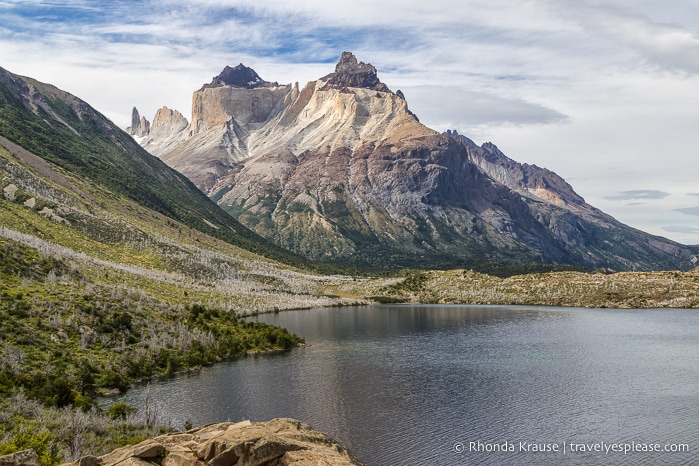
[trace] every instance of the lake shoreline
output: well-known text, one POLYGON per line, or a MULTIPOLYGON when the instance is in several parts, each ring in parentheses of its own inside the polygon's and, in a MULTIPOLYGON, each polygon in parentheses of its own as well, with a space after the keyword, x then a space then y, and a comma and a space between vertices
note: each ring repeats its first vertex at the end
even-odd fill
MULTIPOLYGON (((497 438, 517 444, 521 441, 591 441, 588 434, 609 443, 638 437, 649 441, 693 443, 699 440, 693 424, 699 413, 699 392, 693 382, 699 377, 698 342, 699 314, 679 309, 620 310, 538 306, 468 305, 420 305, 408 304, 319 309, 255 316, 262 322, 283 327, 307 340, 310 350, 296 351, 287 357, 241 358, 230 364, 218 365, 196 375, 151 385, 147 396, 175 426, 189 419, 194 425, 248 419, 259 421, 281 417, 300 419, 340 441, 368 464, 460 464, 464 461, 487 464, 560 465, 559 456, 478 452, 461 453, 453 445, 497 438), (652 406, 650 413, 638 406, 652 406), (579 416, 583 404, 587 415, 579 416)), ((119 399, 136 406, 142 404, 146 392, 142 386, 119 399)), ((670 463, 694 463, 699 457, 693 452, 663 458, 670 463)), ((591 454, 577 459, 593 465, 614 463, 613 458, 591 454)), ((647 455, 633 457, 638 464, 649 464, 647 455)))

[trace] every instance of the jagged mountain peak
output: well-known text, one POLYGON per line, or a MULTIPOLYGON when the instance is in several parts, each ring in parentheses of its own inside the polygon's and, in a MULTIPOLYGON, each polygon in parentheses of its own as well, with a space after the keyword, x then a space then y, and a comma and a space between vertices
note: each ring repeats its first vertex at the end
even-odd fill
POLYGON ((495 144, 489 141, 483 143, 482 147, 487 150, 494 153, 498 154, 502 154, 504 155, 495 144))
MULTIPOLYGON (((82 199, 103 209, 105 204, 96 201, 89 192, 94 189, 101 193, 107 193, 110 205, 120 205, 120 210, 110 220, 110 224, 123 211, 133 212, 132 205, 122 203, 125 199, 136 204, 135 209, 150 209, 150 215, 177 221, 203 233, 256 253, 298 264, 303 262, 299 257, 272 245, 246 228, 219 208, 186 178, 146 151, 131 137, 83 100, 50 84, 42 83, 32 78, 15 75, 0 67, 0 147, 0 152, 17 154, 44 178, 80 195, 82 199), (85 183, 91 187, 87 190, 79 188, 85 183)), ((40 181, 38 185, 49 201, 48 205, 64 202, 67 197, 40 181)), ((62 214, 50 218, 65 225, 91 229, 96 225, 91 213, 87 214, 90 220, 64 221, 62 214)), ((163 107, 157 115, 171 114, 174 120, 184 120, 180 113, 163 107)), ((0 159, 0 187, 5 186, 7 179, 3 173, 6 166, 0 159)), ((95 230, 97 241, 104 241, 102 226, 95 230)), ((137 213, 139 228, 144 217, 137 213)), ((76 201, 66 201, 68 209, 76 201)), ((138 115, 138 109, 133 109, 132 116, 138 115)), ((57 213, 64 211, 62 206, 56 208, 57 213)), ((0 189, 0 201, 4 197, 0 189)))
MULTIPOLYGON (((494 159, 500 159, 513 160, 508 157, 499 149, 497 145, 489 141, 484 143, 480 146, 494 159)), ((528 165, 527 163, 522 165, 528 165)))
POLYGON ((324 89, 334 88, 335 89, 343 89, 353 87, 364 88, 384 92, 390 92, 390 89, 383 83, 381 83, 377 75, 377 70, 373 65, 363 62, 359 62, 354 54, 350 52, 343 52, 334 72, 321 79, 326 82, 324 89))
POLYGON ((131 126, 125 130, 130 134, 137 137, 143 137, 147 136, 150 132, 150 123, 145 117, 140 115, 136 107, 133 107, 132 111, 131 126))
POLYGON ((190 127, 183 120, 179 130, 143 141, 143 146, 185 175, 243 224, 281 246, 318 260, 381 268, 462 266, 480 261, 545 262, 617 269, 689 268, 694 253, 678 244, 633 230, 587 204, 561 177, 545 169, 513 161, 490 142, 480 146, 454 131, 442 135, 420 123, 409 110, 403 93, 392 92, 378 78, 375 66, 358 61, 354 53, 344 52, 332 73, 303 87, 270 85, 245 90, 224 84, 194 92, 190 127))
POLYGON ((255 70, 240 63, 240 64, 234 67, 226 66, 219 75, 213 78, 211 83, 203 86, 203 88, 208 88, 226 86, 251 89, 271 84, 260 77, 255 70))
POLYGON ((479 147, 474 141, 467 137, 461 134, 456 130, 447 129, 444 134, 456 140, 463 145, 468 146, 479 147))

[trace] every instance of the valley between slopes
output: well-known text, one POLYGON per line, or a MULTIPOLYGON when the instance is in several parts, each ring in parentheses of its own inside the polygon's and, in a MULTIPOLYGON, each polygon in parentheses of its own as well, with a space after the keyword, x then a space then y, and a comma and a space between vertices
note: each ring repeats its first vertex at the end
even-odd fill
POLYGON ((531 304, 594 307, 699 307, 699 270, 609 273, 566 270, 571 267, 482 262, 481 272, 466 270, 417 270, 374 273, 314 262, 265 241, 221 210, 188 180, 142 149, 133 139, 84 102, 56 88, 0 69, 0 433, 0 455, 32 449, 41 465, 53 465, 89 454, 100 454, 180 426, 163 426, 153 411, 134 412, 131 406, 118 403, 99 411, 96 398, 128 387, 138 381, 202 367, 252 352, 287 349, 302 343, 302 339, 280 328, 247 322, 239 317, 256 313, 382 302, 501 304, 531 304))

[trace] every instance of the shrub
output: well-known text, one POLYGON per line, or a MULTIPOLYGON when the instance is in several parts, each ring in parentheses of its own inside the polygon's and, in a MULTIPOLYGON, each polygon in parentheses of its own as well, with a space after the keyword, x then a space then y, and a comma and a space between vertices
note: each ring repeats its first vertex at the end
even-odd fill
POLYGON ((125 420, 130 416, 134 414, 138 411, 137 408, 124 402, 118 402, 111 405, 106 411, 107 416, 114 420, 120 419, 125 420))
POLYGON ((34 426, 23 423, 15 426, 10 442, 4 443, 0 443, 0 455, 31 449, 36 453, 40 464, 43 466, 52 466, 61 463, 63 458, 59 451, 59 447, 50 431, 42 428, 38 429, 34 426))

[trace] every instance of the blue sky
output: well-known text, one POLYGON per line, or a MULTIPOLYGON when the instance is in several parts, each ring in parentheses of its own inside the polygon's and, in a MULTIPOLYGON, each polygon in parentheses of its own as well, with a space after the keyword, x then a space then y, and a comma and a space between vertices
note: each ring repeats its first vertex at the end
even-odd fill
POLYGON ((523 0, 340 1, 314 0, 283 1, 157 0, 78 1, 0 0, 0 67, 51 83, 84 99, 121 126, 127 126, 134 104, 149 120, 163 104, 190 115, 191 94, 226 66, 242 63, 254 68, 264 79, 282 83, 311 81, 330 73, 341 53, 346 50, 377 67, 381 80, 394 90, 401 89, 420 121, 437 130, 455 129, 479 143, 492 141, 514 160, 546 167, 563 176, 589 202, 631 226, 689 244, 699 244, 699 20, 699 3, 694 0, 523 0))

